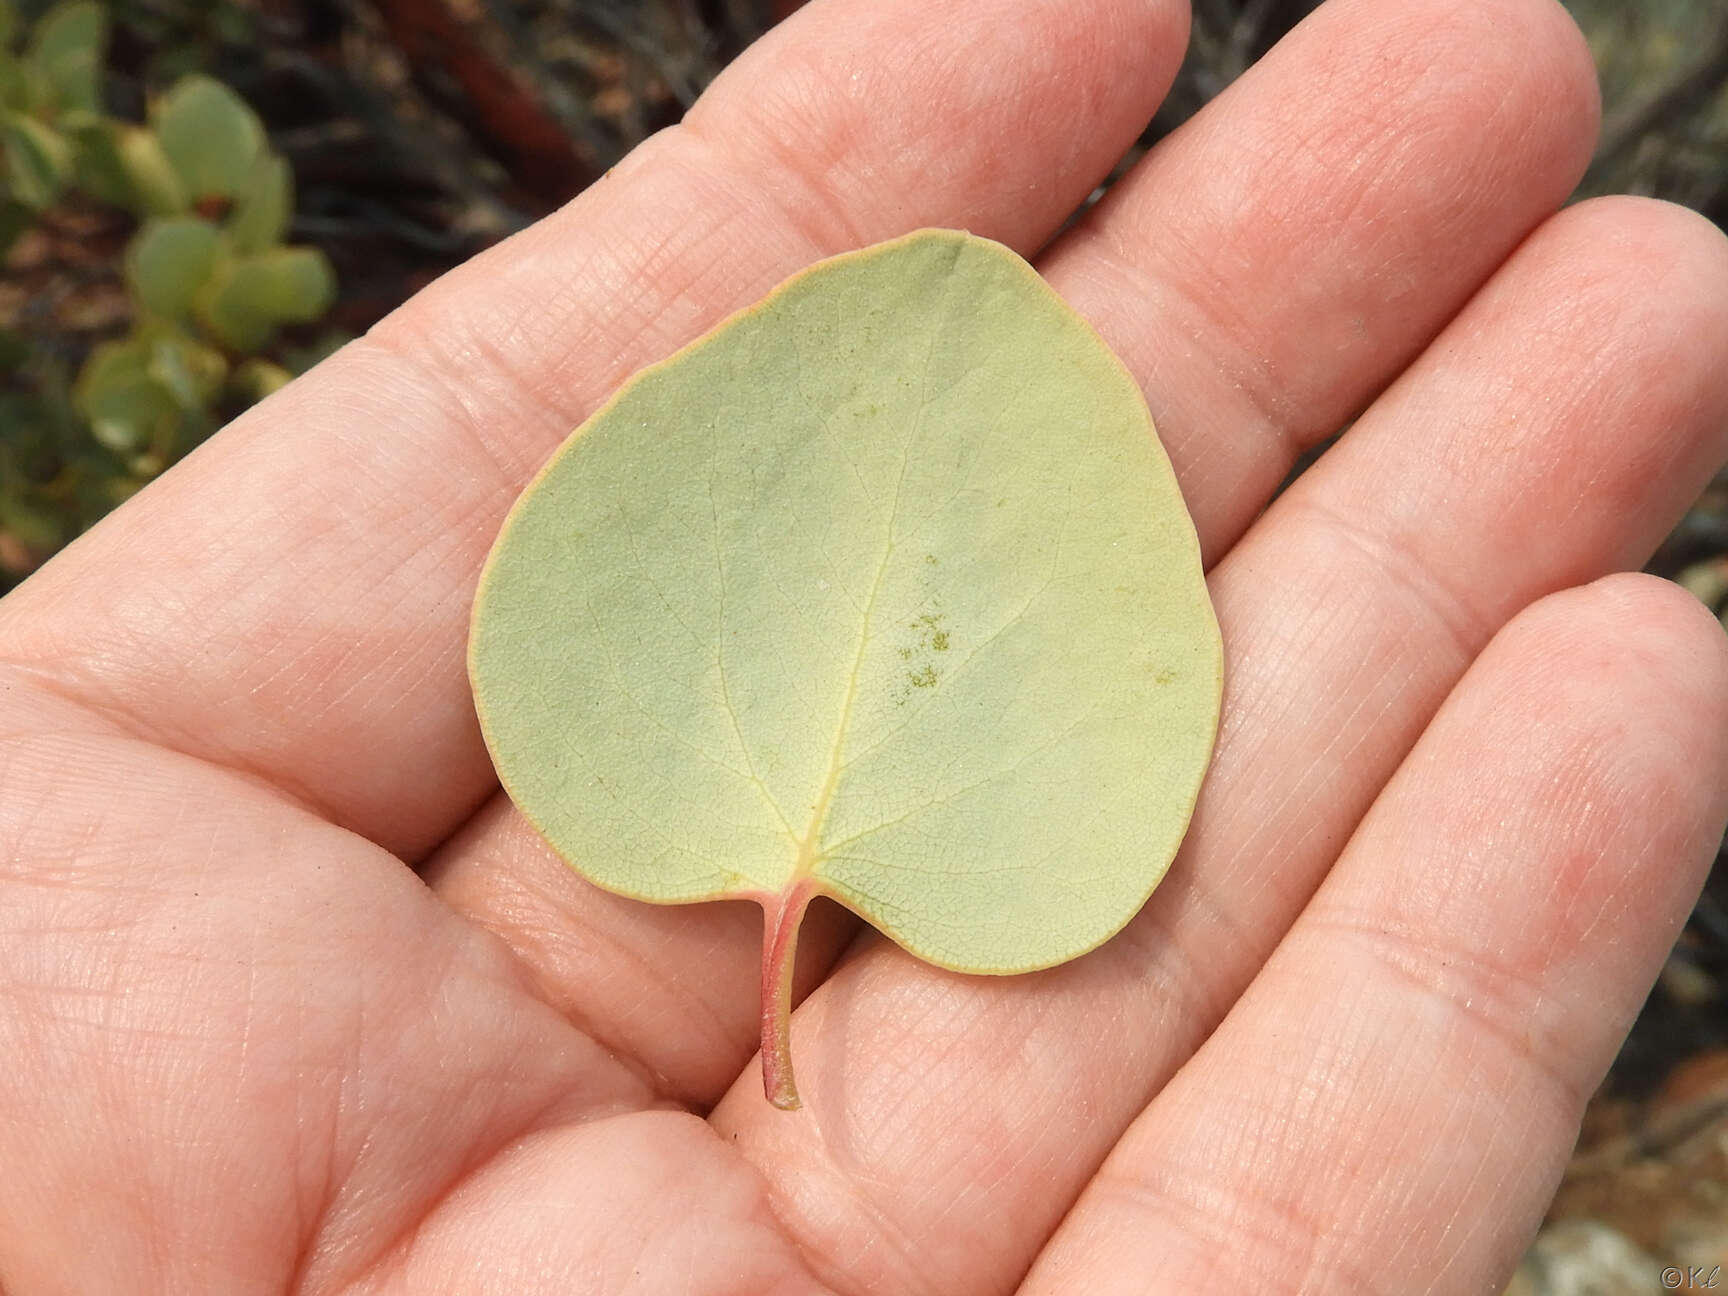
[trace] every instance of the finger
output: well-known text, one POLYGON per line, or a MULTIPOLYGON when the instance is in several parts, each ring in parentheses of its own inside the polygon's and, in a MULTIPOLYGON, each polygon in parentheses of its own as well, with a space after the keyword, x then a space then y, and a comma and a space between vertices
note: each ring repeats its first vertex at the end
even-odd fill
POLYGON ((1595 142, 1598 108, 1594 66, 1568 15, 1551 1, 1334 0, 1198 117, 1149 155, 1047 258, 1044 269, 1056 288, 1098 328, 1139 377, 1199 528, 1208 567, 1234 543, 1305 450, 1344 425, 1424 347, 1532 228, 1560 206, 1585 170, 1595 142))
MULTIPOLYGON (((1563 12, 1547 1, 1335 3, 1185 129, 1157 149, 1042 265, 1054 285, 1093 317, 1141 374, 1209 554, 1222 553, 1244 518, 1259 510, 1299 449, 1368 399, 1531 228, 1562 201, 1588 159, 1595 119, 1593 69, 1563 12)), ((501 837, 467 835, 438 861, 440 890, 525 952, 556 1003, 651 1062, 670 1092, 699 1106, 712 1103, 755 1050, 758 915, 744 910, 671 923, 578 886, 533 834, 500 818, 501 837), (709 953, 716 975, 698 977, 677 951, 694 945, 709 953), (612 977, 617 955, 658 971, 654 979, 612 977)), ((820 912, 800 973, 820 968, 835 931, 820 912)))
POLYGON ((1318 894, 1229 1017, 1120 1142, 1021 1290, 1027 1293, 1187 1292, 1298 1283, 1304 1292, 1499 1291, 1541 1219, 1572 1147, 1585 1100, 1604 1074, 1690 908, 1728 816, 1728 643, 1711 617, 1683 591, 1650 577, 1626 576, 1547 599, 1505 628, 1466 677, 1375 806, 1318 894))
POLYGON ((1275 945, 1433 711, 1498 623, 1541 594, 1639 559, 1720 462, 1728 399, 1728 257, 1719 234, 1696 217, 1664 205, 1628 200, 1573 207, 1541 228, 1413 367, 1239 544, 1210 577, 1229 665, 1218 749, 1181 857, 1139 917, 1103 950, 1051 972, 994 982, 926 969, 882 942, 843 965, 800 1009, 792 1032, 806 1114, 768 1112, 749 1072, 715 1111, 714 1123, 781 1185, 781 1214, 813 1255, 870 1254, 875 1286, 904 1290, 1010 1287, 1119 1134, 1214 1025, 1275 945), (864 1249, 878 1235, 897 1244, 864 1249))
POLYGON ((1043 242, 1139 132, 1179 62, 1184 12, 1176 0, 974 0, 939 6, 906 0, 816 5, 764 40, 717 82, 683 126, 656 136, 566 209, 446 277, 362 340, 247 415, 8 598, 0 626, 5 652, 145 737, 262 777, 337 822, 413 858, 447 835, 494 785, 472 712, 462 659, 471 590, 506 507, 551 448, 628 373, 680 345, 811 259, 927 224, 966 225, 1030 252, 1043 242))

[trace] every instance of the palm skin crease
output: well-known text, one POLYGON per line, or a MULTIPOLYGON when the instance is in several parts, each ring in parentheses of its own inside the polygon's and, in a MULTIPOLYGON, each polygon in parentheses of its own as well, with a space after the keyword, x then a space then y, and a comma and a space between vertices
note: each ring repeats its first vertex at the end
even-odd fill
POLYGON ((1182 54, 1187 16, 1172 0, 818 0, 746 53, 689 114, 561 212, 445 277, 361 340, 246 415, 0 603, 0 916, 0 1290, 35 1293, 989 1293, 1497 1291, 1545 1208, 1579 1118, 1695 896, 1725 816, 1728 673, 1719 627, 1681 593, 1634 572, 1720 462, 1728 419, 1728 260, 1717 232, 1684 211, 1637 199, 1563 205, 1590 155, 1598 110, 1587 51, 1551 0, 1333 0, 1056 238, 1154 110, 1182 54), (624 381, 812 261, 925 226, 965 229, 1014 247, 1107 340, 1143 388, 1196 524, 1229 665, 1217 752, 1181 855, 1140 916, 1097 952, 1043 973, 984 979, 927 967, 824 904, 805 920, 793 1023, 804 1109, 772 1111, 754 1057, 761 911, 742 902, 658 908, 597 891, 560 863, 498 793, 464 676, 463 650, 478 571, 509 504, 562 438, 624 381), (1291 462, 1348 421, 1350 432, 1268 508, 1291 462))

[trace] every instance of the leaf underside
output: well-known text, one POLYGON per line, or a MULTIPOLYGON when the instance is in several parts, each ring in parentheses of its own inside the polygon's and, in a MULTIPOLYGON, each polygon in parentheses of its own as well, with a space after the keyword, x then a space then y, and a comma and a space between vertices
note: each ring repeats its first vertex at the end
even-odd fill
POLYGON ((1054 965, 1094 948, 1128 922, 1164 873, 1185 831, 1216 734, 1223 660, 1194 530, 1136 384, 1098 337, 1010 250, 971 235, 933 229, 815 265, 669 359, 638 374, 557 452, 507 517, 478 589, 469 656, 478 712, 502 782, 522 812, 575 868, 602 887, 656 903, 751 897, 770 912, 764 966, 765 1056, 785 1049, 784 1009, 797 917, 813 894, 834 897, 923 960, 963 972, 1008 974, 1054 965))

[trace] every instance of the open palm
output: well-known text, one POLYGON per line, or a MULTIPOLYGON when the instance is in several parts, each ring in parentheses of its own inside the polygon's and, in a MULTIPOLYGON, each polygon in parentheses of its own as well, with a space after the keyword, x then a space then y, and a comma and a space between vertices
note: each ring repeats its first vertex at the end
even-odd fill
POLYGON ((1702 220, 1652 202, 1605 199, 1555 214, 1588 159, 1597 115, 1589 57, 1551 0, 1333 0, 1052 244, 1056 229, 1142 128, 1180 60, 1186 15, 1176 0, 822 0, 740 59, 692 112, 560 213, 462 268, 222 434, 0 604, 0 1286, 6 1293, 905 1293, 1494 1290, 1535 1225, 1596 1083, 1684 915, 1728 806, 1728 653, 1708 615, 1667 585, 1610 572, 1639 565, 1721 458, 1728 421, 1728 250, 1702 220), (760 911, 741 903, 661 910, 597 892, 557 861, 497 793, 462 671, 471 590, 506 507, 556 443, 624 379, 814 259, 928 224, 969 228, 1027 253, 1138 374, 1197 521, 1226 642, 1228 684, 1219 750, 1183 855, 1137 921, 1100 951, 1052 971, 999 981, 927 968, 831 907, 813 914, 801 947, 800 1113, 769 1109, 753 1063, 760 911), (1296 457, 1352 418, 1349 434, 1268 509, 1296 457))

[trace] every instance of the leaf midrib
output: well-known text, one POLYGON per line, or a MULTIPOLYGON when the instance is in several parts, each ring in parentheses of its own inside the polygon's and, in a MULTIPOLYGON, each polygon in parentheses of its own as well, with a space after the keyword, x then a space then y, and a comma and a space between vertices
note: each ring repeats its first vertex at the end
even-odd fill
POLYGON ((938 342, 946 327, 953 299, 952 275, 945 284, 943 309, 933 325, 920 379, 918 412, 906 439, 885 526, 886 544, 863 609, 858 644, 841 709, 827 773, 819 791, 803 838, 796 841, 797 851, 788 888, 815 877, 815 870, 823 855, 818 841, 828 810, 846 765, 844 754, 866 653, 870 642, 872 620, 886 574, 896 548, 896 533, 902 502, 903 490, 913 451, 921 436, 929 406, 929 377, 938 342))
MULTIPOLYGON (((797 852, 789 885, 814 877, 816 866, 822 856, 818 840, 828 809, 846 764, 843 758, 846 739, 854 711, 859 681, 870 638, 871 622, 882 584, 896 546, 893 535, 899 504, 899 486, 897 482, 894 504, 890 511, 887 530, 889 538, 864 607, 858 645, 842 703, 828 770, 813 807, 804 837, 795 840, 797 852)), ((900 476, 904 480, 904 464, 900 476)))

